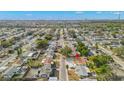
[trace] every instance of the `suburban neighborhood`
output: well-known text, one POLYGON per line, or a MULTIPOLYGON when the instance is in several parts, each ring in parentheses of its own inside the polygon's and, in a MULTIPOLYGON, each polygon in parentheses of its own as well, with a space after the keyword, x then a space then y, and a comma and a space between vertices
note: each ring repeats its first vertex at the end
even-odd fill
POLYGON ((6 21, 1 19, 0 24, 0 80, 3 81, 113 81, 113 80, 117 81, 124 80, 124 21, 112 20, 113 21, 101 20, 88 20, 84 21, 68 20, 58 20, 60 21, 50 20, 46 21, 42 20, 10 20, 6 21))

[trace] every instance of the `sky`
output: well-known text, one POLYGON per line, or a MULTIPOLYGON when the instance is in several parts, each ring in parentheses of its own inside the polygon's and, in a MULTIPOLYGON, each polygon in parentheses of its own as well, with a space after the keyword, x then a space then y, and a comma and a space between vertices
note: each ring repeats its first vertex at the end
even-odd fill
POLYGON ((87 20, 85 19, 90 20, 98 20, 105 19, 112 20, 119 19, 119 15, 120 13, 120 18, 123 19, 124 19, 124 11, 119 12, 117 11, 108 11, 110 12, 106 11, 0 11, 0 20, 87 20))

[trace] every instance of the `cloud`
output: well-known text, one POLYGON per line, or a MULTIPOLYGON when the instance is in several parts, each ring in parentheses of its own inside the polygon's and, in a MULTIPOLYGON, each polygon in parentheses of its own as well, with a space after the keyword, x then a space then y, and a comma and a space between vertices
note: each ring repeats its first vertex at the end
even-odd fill
POLYGON ((74 13, 78 14, 82 14, 84 12, 80 11, 77 11, 74 13))
POLYGON ((25 16, 32 16, 32 14, 25 14, 25 16))

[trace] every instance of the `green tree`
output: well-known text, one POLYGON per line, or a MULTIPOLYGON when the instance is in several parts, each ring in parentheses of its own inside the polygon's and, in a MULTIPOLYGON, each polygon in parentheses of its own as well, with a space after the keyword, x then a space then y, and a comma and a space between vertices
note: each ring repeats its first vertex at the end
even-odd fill
POLYGON ((112 78, 112 72, 110 66, 108 65, 112 58, 110 56, 104 55, 99 55, 95 56, 91 56, 88 58, 89 62, 88 61, 87 65, 91 70, 97 74, 97 79, 100 80, 108 80, 112 78))
POLYGON ((78 51, 80 52, 81 56, 88 56, 89 52, 89 49, 80 41, 78 41, 77 50, 78 51))
POLYGON ((124 40, 123 38, 120 42, 123 46, 124 44, 124 40))
POLYGON ((66 67, 67 71, 69 67, 67 64, 66 67))
POLYGON ((116 48, 113 49, 114 54, 118 55, 116 56, 124 57, 124 46, 116 48))
POLYGON ((22 48, 18 48, 17 50, 17 54, 19 57, 22 53, 22 48))
POLYGON ((98 67, 102 66, 103 65, 108 64, 111 60, 110 56, 102 55, 96 55, 98 56, 93 56, 89 57, 89 60, 94 62, 95 66, 98 67))
POLYGON ((45 37, 45 39, 50 40, 52 39, 52 35, 51 34, 47 34, 45 37))
POLYGON ((61 53, 66 56, 70 56, 71 52, 72 54, 72 49, 70 47, 66 46, 65 47, 61 49, 61 53))
POLYGON ((13 43, 14 42, 10 39, 8 40, 0 40, 0 45, 4 47, 8 47, 12 45, 13 43))
POLYGON ((96 51, 98 48, 98 43, 96 43, 95 45, 96 51))
POLYGON ((39 39, 38 39, 35 41, 38 49, 43 48, 45 48, 48 44, 48 40, 44 39, 45 40, 39 39))

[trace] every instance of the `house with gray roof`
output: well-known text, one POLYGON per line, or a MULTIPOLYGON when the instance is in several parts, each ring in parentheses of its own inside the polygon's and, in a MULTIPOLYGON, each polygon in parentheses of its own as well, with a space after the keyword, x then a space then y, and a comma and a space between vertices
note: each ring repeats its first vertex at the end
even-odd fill
POLYGON ((9 80, 17 73, 19 69, 18 70, 16 66, 12 66, 9 68, 4 72, 2 74, 4 78, 4 79, 9 80))
POLYGON ((77 65, 75 69, 75 72, 80 76, 88 76, 90 72, 89 68, 85 66, 81 65, 77 65))

